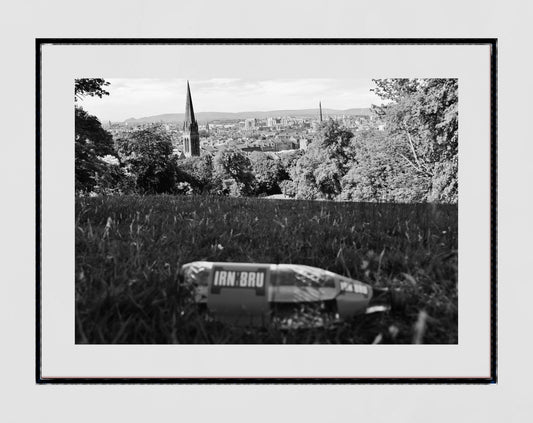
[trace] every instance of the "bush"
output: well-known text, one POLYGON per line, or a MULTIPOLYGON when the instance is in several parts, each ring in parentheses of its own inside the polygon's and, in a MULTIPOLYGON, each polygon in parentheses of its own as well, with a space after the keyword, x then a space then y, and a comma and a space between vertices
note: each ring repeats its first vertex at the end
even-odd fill
POLYGON ((190 195, 194 193, 194 191, 190 183, 186 182, 180 182, 177 184, 176 191, 179 194, 187 195, 190 195))
POLYGON ((255 178, 251 170, 251 164, 249 159, 241 150, 234 148, 228 148, 218 151, 213 161, 214 174, 213 177, 214 190, 225 195, 238 196, 248 196, 253 194, 255 186, 255 178))
POLYGON ((441 203, 449 203, 453 204, 458 202, 458 162, 457 157, 447 162, 439 163, 434 167, 434 175, 431 182, 431 191, 429 195, 429 201, 441 203))
POLYGON ((124 171, 120 166, 120 164, 117 158, 113 156, 108 155, 99 159, 101 163, 99 172, 95 176, 95 184, 92 189, 92 193, 109 195, 114 194, 124 194, 129 193, 129 190, 125 189, 127 185, 124 180, 126 177, 124 171))
POLYGON ((196 156, 183 159, 178 162, 178 168, 180 172, 180 180, 184 180, 189 183, 191 187, 195 192, 204 193, 210 193, 213 189, 213 161, 211 155, 204 155, 200 156, 196 156))
POLYGON ((281 192, 286 196, 290 198, 295 198, 296 196, 296 188, 294 182, 291 180, 284 180, 279 184, 280 186, 281 192))
POLYGON ((251 153, 249 157, 253 174, 256 182, 254 192, 258 195, 269 195, 282 193, 279 184, 282 180, 287 178, 287 176, 280 161, 273 158, 265 153, 256 151, 251 153))
POLYGON ((134 131, 126 137, 117 140, 117 146, 119 157, 124 165, 125 171, 132 175, 135 181, 136 191, 142 194, 169 193, 174 192, 179 175, 176 159, 173 155, 173 146, 169 135, 162 128, 156 127, 134 131))
POLYGON ((352 201, 387 202, 422 202, 426 201, 429 179, 416 172, 403 161, 400 151, 391 144, 388 139, 381 134, 372 132, 357 134, 353 141, 352 148, 352 157, 348 171, 341 181, 342 189, 340 199, 352 201))

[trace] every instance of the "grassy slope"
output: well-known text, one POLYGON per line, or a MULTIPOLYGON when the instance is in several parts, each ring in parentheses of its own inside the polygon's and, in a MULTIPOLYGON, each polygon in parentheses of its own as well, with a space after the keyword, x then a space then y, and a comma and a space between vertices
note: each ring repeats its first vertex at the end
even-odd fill
POLYGON ((202 197, 153 197, 116 197, 82 198, 76 200, 76 342, 82 343, 371 343, 381 333, 386 343, 392 326, 400 330, 394 343, 410 343, 413 339, 413 327, 422 309, 428 313, 424 343, 457 343, 457 206, 318 202, 202 197), (196 260, 300 263, 324 268, 378 286, 402 287, 414 300, 404 312, 362 316, 333 330, 318 329, 303 331, 249 331, 227 327, 204 319, 192 302, 190 292, 178 289, 178 271, 181 264, 196 260))

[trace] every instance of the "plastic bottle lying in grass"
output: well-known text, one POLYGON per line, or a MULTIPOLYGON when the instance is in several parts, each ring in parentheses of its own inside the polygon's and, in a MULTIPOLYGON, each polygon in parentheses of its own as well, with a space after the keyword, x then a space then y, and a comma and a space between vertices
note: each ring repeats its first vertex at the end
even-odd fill
POLYGON ((385 288, 376 288, 362 282, 322 269, 305 265, 216 262, 198 261, 182 265, 181 276, 182 283, 193 289, 196 303, 204 305, 215 318, 229 324, 239 326, 262 326, 273 325, 277 327, 291 329, 327 326, 360 315, 390 310, 391 306, 399 305, 403 302, 400 295, 385 288))

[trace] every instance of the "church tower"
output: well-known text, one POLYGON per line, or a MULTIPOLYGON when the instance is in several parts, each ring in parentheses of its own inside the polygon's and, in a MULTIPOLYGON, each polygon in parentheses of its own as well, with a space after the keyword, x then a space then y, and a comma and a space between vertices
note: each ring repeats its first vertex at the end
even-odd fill
POLYGON ((198 128, 198 124, 195 118, 191 94, 190 91, 189 83, 187 80, 187 89, 185 113, 183 128, 184 133, 183 136, 183 152, 186 157, 196 156, 200 156, 200 145, 198 128))
POLYGON ((322 109, 321 105, 321 101, 319 101, 319 121, 322 122, 323 120, 322 109))

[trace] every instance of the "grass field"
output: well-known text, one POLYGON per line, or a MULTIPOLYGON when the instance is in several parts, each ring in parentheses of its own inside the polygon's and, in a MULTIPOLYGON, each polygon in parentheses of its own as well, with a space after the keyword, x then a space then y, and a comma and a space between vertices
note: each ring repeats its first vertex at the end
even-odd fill
POLYGON ((322 202, 216 197, 157 196, 151 197, 115 196, 76 199, 76 262, 75 289, 76 343, 308 343, 457 343, 457 206, 322 202), (332 329, 321 328, 304 330, 246 329, 228 327, 205 317, 193 302, 190 290, 178 289, 178 272, 182 264, 194 260, 296 263, 321 267, 368 283, 374 286, 400 288, 412 299, 404 310, 357 317, 332 329))

